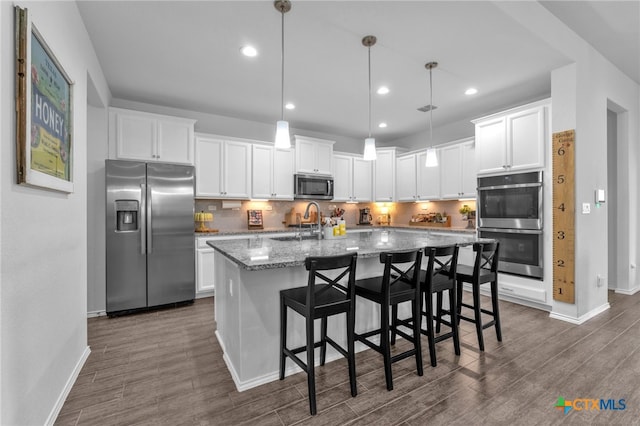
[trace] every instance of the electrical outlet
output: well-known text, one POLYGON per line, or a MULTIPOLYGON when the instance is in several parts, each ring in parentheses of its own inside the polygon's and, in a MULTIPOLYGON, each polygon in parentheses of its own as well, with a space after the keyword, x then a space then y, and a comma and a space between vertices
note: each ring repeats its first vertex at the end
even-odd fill
POLYGON ((590 214, 590 203, 582 203, 582 214, 590 214))
POLYGON ((273 209, 274 208, 270 205, 266 205, 268 206, 265 206, 265 210, 268 211, 272 211, 273 209))
POLYGON ((209 211, 215 211, 217 210, 217 206, 213 205, 209 205, 208 208, 209 211))

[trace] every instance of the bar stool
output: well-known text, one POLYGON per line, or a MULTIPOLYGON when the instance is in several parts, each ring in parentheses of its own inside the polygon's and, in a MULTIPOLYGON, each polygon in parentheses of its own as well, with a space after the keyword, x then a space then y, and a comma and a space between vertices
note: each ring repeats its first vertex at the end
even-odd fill
POLYGON ((305 266, 309 272, 307 286, 280 290, 280 313, 281 317, 280 342, 280 380, 284 380, 286 358, 288 357, 307 373, 310 410, 311 415, 316 415, 315 373, 314 366, 314 349, 320 346, 320 365, 325 365, 326 349, 327 342, 348 360, 348 364, 351 394, 354 398, 357 394, 355 363, 354 336, 355 312, 355 275, 357 259, 357 252, 345 255, 321 257, 306 257, 305 266), (306 318, 306 345, 292 349, 287 348, 286 342, 287 328, 287 306, 306 318), (346 312, 347 326, 347 350, 341 347, 327 335, 327 317, 346 312), (319 343, 314 341, 314 320, 321 318, 321 335, 319 343), (336 270, 343 269, 334 280, 324 275, 325 271, 336 270), (306 351, 306 365, 296 354, 306 351), (339 282, 346 276, 347 278, 346 287, 339 282))
MULTIPOLYGON (((424 248, 425 255, 428 259, 426 270, 420 270, 421 291, 424 295, 424 304, 421 315, 425 317, 426 329, 421 328, 420 332, 428 337, 431 366, 436 367, 437 363, 435 344, 448 338, 453 338, 455 355, 460 355, 456 301, 456 272, 459 247, 456 245, 437 247, 428 247, 424 248), (435 332, 439 334, 442 323, 450 327, 450 332, 435 336, 434 329, 434 320, 436 324, 435 332), (444 291, 448 291, 449 303, 449 309, 442 309, 444 291), (433 312, 433 294, 437 297, 437 315, 434 319, 433 312), (449 315, 449 321, 442 319, 443 314, 449 315)), ((393 308, 393 317, 396 325, 403 325, 409 327, 413 321, 412 319, 398 320, 397 305, 393 308)), ((391 344, 395 344, 395 334, 392 330, 391 344)))
POLYGON ((479 346, 480 351, 484 351, 483 329, 495 326, 497 340, 501 342, 502 338, 498 302, 498 284, 499 242, 493 242, 491 243, 473 243, 473 249, 475 256, 474 266, 462 265, 458 265, 457 272, 457 299, 458 321, 463 320, 475 323, 479 346), (480 303, 480 285, 490 283, 492 310, 482 309, 480 303), (473 305, 462 302, 463 283, 470 283, 472 287, 473 305), (461 310, 462 306, 474 310, 474 318, 461 315, 461 310), (492 317, 493 319, 483 325, 481 315, 483 313, 492 317))
POLYGON ((356 335, 356 339, 383 355, 386 384, 388 391, 393 389, 391 364, 395 362, 411 356, 415 356, 417 372, 419 376, 423 376, 420 336, 420 318, 421 304, 419 275, 422 255, 422 250, 412 250, 408 251, 384 252, 379 255, 380 262, 384 264, 384 271, 382 276, 356 280, 356 295, 381 305, 381 321, 379 329, 356 335), (394 332, 413 343, 413 348, 402 353, 391 356, 390 343, 389 305, 397 309, 397 304, 412 301, 413 336, 411 336, 393 327, 394 332), (368 339, 375 335, 380 335, 380 344, 377 345, 368 339))

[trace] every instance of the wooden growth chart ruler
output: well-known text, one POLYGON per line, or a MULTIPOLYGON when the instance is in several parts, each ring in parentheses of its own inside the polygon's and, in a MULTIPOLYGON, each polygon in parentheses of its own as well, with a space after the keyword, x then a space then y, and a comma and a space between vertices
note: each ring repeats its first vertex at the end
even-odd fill
POLYGON ((568 130, 553 134, 552 156, 553 180, 553 299, 560 302, 575 304, 575 153, 574 149, 575 141, 575 130, 568 130))

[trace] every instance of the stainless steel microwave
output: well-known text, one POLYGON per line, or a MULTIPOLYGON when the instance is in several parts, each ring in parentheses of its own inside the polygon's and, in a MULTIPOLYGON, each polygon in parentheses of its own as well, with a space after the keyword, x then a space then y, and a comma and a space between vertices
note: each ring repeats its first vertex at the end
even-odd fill
POLYGON ((298 174, 294 174, 294 199, 301 199, 328 200, 333 199, 334 191, 334 186, 333 177, 329 176, 314 175, 298 174))

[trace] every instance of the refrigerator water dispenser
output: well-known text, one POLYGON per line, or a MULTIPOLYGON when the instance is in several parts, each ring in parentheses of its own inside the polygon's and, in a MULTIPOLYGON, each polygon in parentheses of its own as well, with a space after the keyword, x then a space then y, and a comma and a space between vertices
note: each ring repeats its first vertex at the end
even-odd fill
POLYGON ((139 204, 137 200, 115 200, 116 210, 116 232, 136 231, 140 228, 138 226, 139 220, 138 221, 139 212, 139 204))

